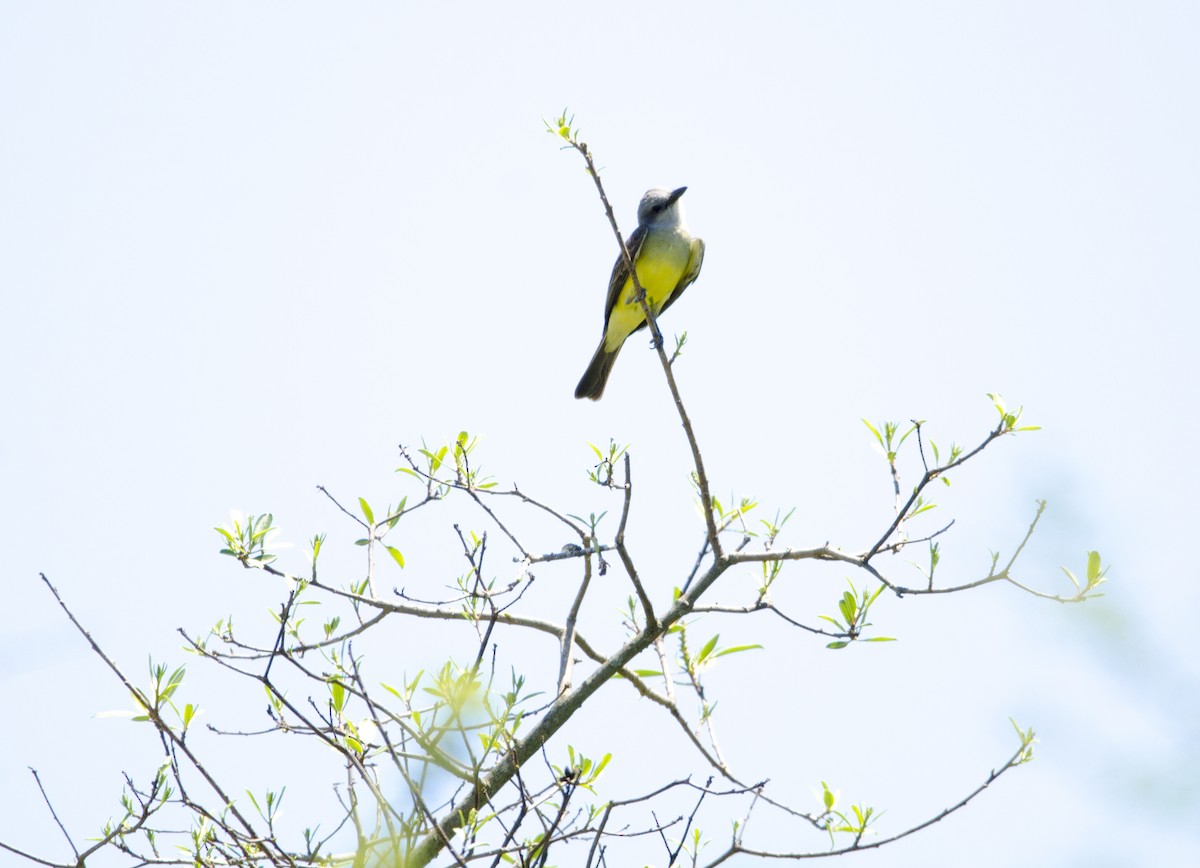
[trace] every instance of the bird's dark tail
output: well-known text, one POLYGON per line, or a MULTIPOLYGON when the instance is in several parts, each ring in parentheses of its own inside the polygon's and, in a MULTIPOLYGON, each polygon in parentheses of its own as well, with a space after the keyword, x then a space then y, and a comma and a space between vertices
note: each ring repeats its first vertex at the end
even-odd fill
POLYGON ((602 397, 607 381, 621 347, 611 351, 606 350, 603 338, 587 369, 576 388, 575 395, 576 399, 587 398, 594 401, 602 397))

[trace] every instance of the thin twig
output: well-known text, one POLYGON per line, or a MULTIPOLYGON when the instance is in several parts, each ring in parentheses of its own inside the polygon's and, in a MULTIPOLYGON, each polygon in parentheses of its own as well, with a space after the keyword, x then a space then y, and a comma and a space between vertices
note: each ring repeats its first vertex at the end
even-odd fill
POLYGON ((80 855, 70 835, 60 820, 47 794, 37 771, 31 767, 29 770, 33 776, 45 803, 52 816, 72 850, 78 861, 80 855))
POLYGON ((698 444, 688 415, 682 401, 673 373, 673 367, 666 353, 662 336, 644 290, 640 283, 632 257, 618 226, 613 210, 605 192, 589 148, 586 144, 572 139, 571 144, 585 159, 588 172, 595 184, 609 222, 617 241, 635 292, 635 297, 640 303, 671 393, 691 450, 702 502, 702 509, 711 546, 717 559, 721 557, 721 548, 717 533, 708 481, 698 444))
POLYGON ((630 510, 632 495, 632 484, 630 454, 626 452, 624 458, 624 469, 625 475, 623 507, 615 542, 618 553, 629 576, 644 612, 647 630, 654 630, 658 624, 651 602, 642 583, 625 543, 625 531, 630 510))

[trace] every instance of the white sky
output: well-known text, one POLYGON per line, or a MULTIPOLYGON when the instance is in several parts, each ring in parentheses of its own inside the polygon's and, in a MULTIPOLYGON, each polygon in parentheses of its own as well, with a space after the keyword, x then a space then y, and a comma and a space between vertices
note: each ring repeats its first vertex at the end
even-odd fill
MULTIPOLYGON (((260 632, 281 588, 220 558, 213 527, 234 509, 274 512, 290 543, 284 566, 303 571, 304 539, 328 529, 333 561, 355 577, 353 530, 314 489, 381 504, 405 492, 395 444, 444 439, 464 427, 486 436, 480 460, 498 477, 576 514, 616 507, 583 479, 591 442, 632 442, 637 484, 632 541, 660 601, 690 566, 702 532, 690 504, 685 443, 646 341, 630 341, 601 404, 574 401, 572 392, 598 338, 613 241, 577 156, 559 152, 541 122, 568 105, 596 154, 625 232, 646 187, 686 185, 689 222, 708 247, 703 275, 662 324, 691 337, 678 374, 718 495, 756 495, 764 516, 796 506, 786 542, 863 547, 888 519, 890 480, 859 419, 925 419, 938 443, 976 441, 993 422, 985 391, 1000 391, 1045 430, 997 445, 956 477, 929 526, 956 517, 941 569, 946 579, 982 576, 990 549, 1011 552, 1041 497, 1051 506, 1019 569, 1026 582, 1065 591, 1059 564, 1081 573, 1090 547, 1112 566, 1105 599, 1066 608, 999 587, 940 600, 882 598, 876 624, 900 642, 840 651, 749 619, 697 624, 727 642, 766 641, 767 651, 733 657, 712 675, 724 745, 743 775, 804 796, 821 781, 888 811, 878 829, 890 834, 958 800, 1016 747, 1007 716, 1039 730, 1038 757, 934 829, 855 862, 865 866, 1200 864, 1200 648, 1195 564, 1196 301, 1200 229, 1200 14, 1192 3, 946 3, 610 4, 606 6, 6 3, 0 10, 0 361, 6 396, 0 462, 6 615, 0 628, 0 776, 6 792, 0 840, 66 858, 26 767, 37 767, 70 828, 82 839, 119 810, 120 770, 144 778, 156 761, 146 731, 93 714, 128 704, 36 578, 45 570, 105 648, 139 677, 148 657, 186 663, 175 628, 201 632, 225 614, 260 632)), ((601 797, 620 798, 705 768, 637 737, 672 729, 614 684, 562 742, 616 757, 601 797)), ((410 566, 392 580, 430 596, 463 567, 448 526, 455 519, 485 530, 484 517, 450 509, 429 521, 424 539, 399 536, 410 566)), ((214 726, 259 728, 261 692, 244 698, 191 659, 188 687, 214 726)), ((789 600, 808 621, 831 610, 844 585, 840 571, 792 568, 789 600)), ((587 631, 615 643, 619 577, 589 605, 587 631)), ((823 847, 763 814, 753 821, 762 843, 823 847)), ((288 790, 294 822, 328 779, 316 774, 288 790)), ((534 644, 519 662, 540 673, 553 649, 534 644)), ((567 587, 573 572, 544 570, 541 587, 567 587)), ((413 651, 395 664, 410 672, 432 663, 413 651)), ((649 845, 628 858, 661 865, 662 851, 649 845)), ((219 756, 245 750, 196 733, 219 756)), ((714 819, 704 832, 722 842, 728 824, 714 819)), ((529 532, 548 551, 567 541, 529 532)))

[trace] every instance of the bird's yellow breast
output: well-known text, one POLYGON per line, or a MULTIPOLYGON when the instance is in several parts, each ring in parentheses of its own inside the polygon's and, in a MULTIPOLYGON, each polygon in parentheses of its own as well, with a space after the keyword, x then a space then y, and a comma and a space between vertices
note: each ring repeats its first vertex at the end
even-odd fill
MULTIPOLYGON (((687 271, 691 255, 691 240, 672 232, 659 237, 652 235, 642 245, 636 261, 636 269, 639 281, 646 292, 648 304, 656 316, 675 291, 687 271)), ((641 305, 632 301, 635 295, 632 279, 627 279, 611 312, 605 334, 606 349, 613 351, 645 320, 641 305)))

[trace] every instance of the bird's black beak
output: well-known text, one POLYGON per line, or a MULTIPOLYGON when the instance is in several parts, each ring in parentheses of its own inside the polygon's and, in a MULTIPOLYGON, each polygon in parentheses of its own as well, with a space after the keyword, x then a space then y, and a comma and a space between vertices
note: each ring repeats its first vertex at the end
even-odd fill
POLYGON ((687 190, 686 186, 673 190, 670 195, 667 202, 667 206, 673 205, 683 194, 687 190))

